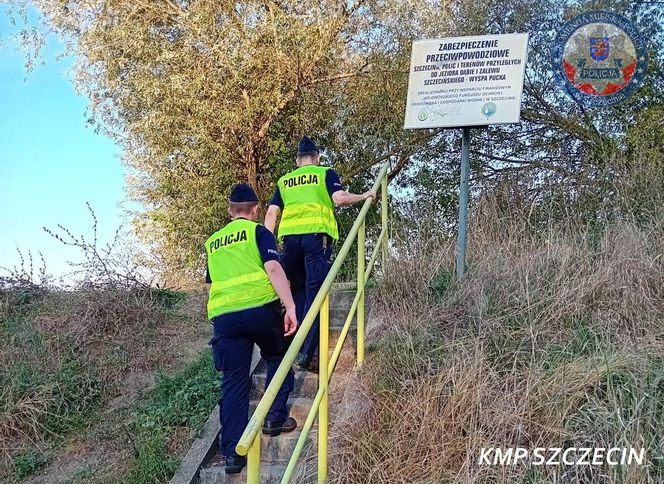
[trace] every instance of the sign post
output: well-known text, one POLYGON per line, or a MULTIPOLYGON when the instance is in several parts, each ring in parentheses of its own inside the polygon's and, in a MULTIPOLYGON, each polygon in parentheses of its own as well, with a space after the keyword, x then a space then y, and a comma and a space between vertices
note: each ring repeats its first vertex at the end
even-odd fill
POLYGON ((458 238, 457 247, 456 274, 459 279, 463 277, 465 272, 465 267, 467 239, 467 222, 469 191, 469 174, 470 128, 464 127, 462 133, 461 168, 460 182, 459 213, 458 238))
POLYGON ((404 129, 449 128, 463 128, 462 139, 458 240, 456 267, 456 278, 463 277, 465 270, 469 185, 470 128, 493 124, 519 123, 520 109, 527 54, 528 34, 507 34, 422 40, 414 41, 412 48, 408 93, 404 129))

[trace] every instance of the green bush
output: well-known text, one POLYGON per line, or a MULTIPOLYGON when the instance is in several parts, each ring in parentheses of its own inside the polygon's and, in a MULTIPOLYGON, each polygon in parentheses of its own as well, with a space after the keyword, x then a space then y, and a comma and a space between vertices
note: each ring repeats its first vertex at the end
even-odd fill
POLYGON ((34 449, 27 449, 15 455, 12 461, 12 471, 14 478, 21 480, 33 474, 45 466, 48 462, 48 458, 45 454, 34 449))
POLYGON ((219 378, 212 362, 211 351, 207 350, 193 363, 181 371, 171 376, 161 374, 156 376, 156 384, 149 394, 147 400, 138 408, 136 423, 140 431, 164 427, 182 427, 197 428, 202 425, 219 398, 219 378))
POLYGON ((151 432, 143 432, 138 435, 135 441, 135 463, 121 481, 130 484, 139 483, 143 484, 150 483, 161 483, 169 480, 177 469, 179 460, 169 455, 167 446, 168 438, 168 433, 163 430, 155 430, 151 432))
POLYGON ((206 350, 199 358, 182 370, 172 375, 157 375, 155 387, 149 391, 144 401, 138 405, 131 428, 131 437, 134 447, 135 461, 121 481, 129 483, 139 483, 162 482, 168 480, 177 468, 179 461, 168 448, 172 439, 181 434, 182 429, 187 430, 186 434, 191 438, 202 426, 219 399, 219 378, 212 361, 211 351, 206 350))
POLYGON ((430 287, 435 297, 440 300, 445 296, 448 290, 452 284, 454 280, 454 269, 450 268, 444 270, 440 272, 432 279, 430 283, 430 287))
POLYGON ((175 307, 178 303, 182 302, 186 297, 186 293, 165 288, 151 288, 150 291, 152 297, 156 300, 157 304, 167 309, 171 309, 175 307))

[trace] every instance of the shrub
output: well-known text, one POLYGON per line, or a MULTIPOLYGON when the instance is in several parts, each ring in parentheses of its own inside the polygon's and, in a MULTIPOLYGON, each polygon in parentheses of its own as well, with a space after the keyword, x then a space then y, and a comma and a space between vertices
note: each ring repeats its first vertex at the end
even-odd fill
POLYGON ((36 472, 47 464, 48 460, 47 456, 41 452, 33 449, 28 449, 21 452, 14 457, 12 464, 12 469, 14 477, 20 480, 25 478, 36 472))
POLYGON ((179 461, 168 453, 167 443, 168 437, 164 431, 155 430, 151 432, 144 432, 137 435, 133 443, 135 448, 135 459, 134 463, 128 472, 118 481, 128 483, 157 483, 166 482, 174 473, 177 469, 179 461))
POLYGON ((179 461, 173 449, 180 450, 203 425, 219 398, 219 378, 212 362, 211 352, 208 350, 192 363, 172 376, 158 375, 154 388, 150 390, 145 401, 138 406, 129 429, 134 452, 134 460, 129 470, 122 478, 122 482, 133 483, 163 482, 171 478, 178 466, 179 461))
POLYGON ((0 274, 0 322, 6 324, 10 319, 18 317, 31 310, 34 304, 42 301, 48 292, 50 279, 46 272, 45 261, 41 258, 41 265, 36 275, 32 253, 28 252, 27 259, 19 249, 18 252, 20 262, 18 266, 11 269, 4 269, 5 274, 0 274))
POLYGON ((219 397, 219 378, 212 362, 211 352, 207 350, 194 362, 174 375, 170 376, 157 374, 155 387, 151 390, 148 398, 138 410, 136 424, 140 430, 149 430, 156 427, 186 427, 196 429, 202 426, 209 415, 209 411, 216 403, 219 397))

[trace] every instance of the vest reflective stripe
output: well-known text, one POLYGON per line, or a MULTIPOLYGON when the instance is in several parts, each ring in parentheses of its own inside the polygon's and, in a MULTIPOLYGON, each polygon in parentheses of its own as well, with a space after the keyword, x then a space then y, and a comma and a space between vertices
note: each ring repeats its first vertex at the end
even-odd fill
POLYGON ((299 215, 296 217, 284 217, 280 224, 280 235, 281 233, 281 229, 285 229, 302 225, 326 225, 329 219, 334 217, 334 211, 321 205, 305 203, 299 204, 296 203, 289 205, 288 209, 293 212, 299 215))
POLYGON ((280 238, 288 235, 318 233, 325 233, 338 240, 338 229, 334 213, 334 204, 327 190, 326 181, 326 175, 329 168, 315 165, 308 165, 299 168, 280 178, 278 185, 284 207, 278 233, 280 238))
POLYGON ((235 286, 243 284, 252 282, 261 281, 264 277, 265 271, 260 271, 253 273, 239 276, 223 281, 213 282, 211 287, 219 290, 224 289, 232 288, 235 286))
POLYGON ((208 319, 219 315, 260 306, 278 299, 265 270, 258 248, 256 240, 256 223, 242 219, 236 219, 210 237, 205 243, 208 259, 208 269, 212 280, 208 302, 208 319))
MULTIPOLYGON (((261 298, 266 294, 265 288, 259 287, 261 288, 244 289, 216 297, 214 308, 222 308, 226 306, 235 304, 235 303, 247 301, 248 299, 261 298)), ((270 298, 270 299, 260 304, 253 304, 250 306, 239 309, 233 310, 236 311, 243 309, 248 309, 252 307, 256 307, 275 300, 275 298, 270 298)), ((226 312, 234 312, 232 311, 223 311, 226 312)))

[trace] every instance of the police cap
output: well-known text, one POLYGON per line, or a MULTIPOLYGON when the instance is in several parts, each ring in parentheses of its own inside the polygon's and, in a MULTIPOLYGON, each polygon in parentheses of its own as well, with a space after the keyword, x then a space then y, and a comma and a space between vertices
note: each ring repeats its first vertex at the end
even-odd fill
POLYGON ((256 193, 253 188, 249 184, 241 183, 234 186, 231 192, 230 197, 230 202, 234 203, 253 202, 258 202, 258 198, 256 193))
POLYGON ((297 155, 307 155, 318 154, 319 150, 315 143, 308 137, 304 135, 299 142, 297 155))

